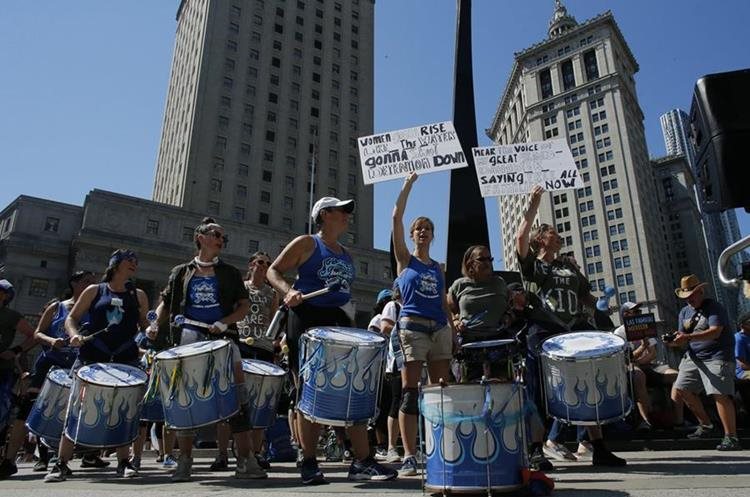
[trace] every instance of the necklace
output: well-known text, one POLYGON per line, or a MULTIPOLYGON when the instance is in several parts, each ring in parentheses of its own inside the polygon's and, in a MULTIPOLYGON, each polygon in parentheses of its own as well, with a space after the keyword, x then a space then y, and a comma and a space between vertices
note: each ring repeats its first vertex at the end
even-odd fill
POLYGON ((218 262, 218 257, 214 257, 210 262, 206 262, 199 260, 197 256, 193 258, 193 262, 200 267, 211 267, 217 264, 218 262))

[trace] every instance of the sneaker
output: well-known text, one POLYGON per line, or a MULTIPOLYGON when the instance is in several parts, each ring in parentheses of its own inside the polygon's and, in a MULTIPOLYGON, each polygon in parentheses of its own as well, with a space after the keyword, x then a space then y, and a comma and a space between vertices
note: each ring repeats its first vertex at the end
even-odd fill
POLYGON ((546 457, 559 461, 575 461, 577 460, 576 456, 571 453, 569 449, 562 444, 555 442, 551 440, 547 440, 543 447, 543 452, 546 457))
POLYGON ((687 439, 692 439, 711 438, 714 434, 714 424, 709 425, 705 425, 701 424, 695 431, 687 435, 687 439))
POLYGON ((163 463, 165 459, 164 455, 162 454, 158 454, 157 458, 155 460, 156 463, 163 463))
POLYGON ((180 455, 177 461, 177 466, 171 478, 171 482, 187 482, 191 480, 191 471, 193 459, 184 455, 180 455))
POLYGON ((300 472, 303 484, 308 485, 313 485, 326 484, 327 482, 324 477, 318 466, 317 460, 314 458, 306 458, 308 459, 303 459, 300 465, 300 472))
POLYGON ((167 454, 163 459, 162 467, 168 470, 173 471, 177 468, 178 464, 177 460, 170 454, 167 454))
POLYGON ((390 463, 397 463, 402 461, 402 459, 397 449, 395 448, 389 448, 385 460, 385 462, 390 463))
POLYGON ((599 448, 601 449, 594 450, 592 456, 592 462, 593 466, 606 467, 621 467, 627 465, 627 461, 613 454, 612 452, 605 448, 599 448))
POLYGON ((644 420, 635 428, 635 431, 641 433, 645 433, 650 432, 653 428, 651 424, 648 421, 644 420))
POLYGON ((415 456, 405 456, 401 467, 398 471, 398 476, 417 476, 418 465, 417 460, 415 456))
POLYGON ((8 478, 12 475, 17 473, 18 469, 16 465, 12 461, 8 459, 4 459, 0 464, 0 481, 8 478))
POLYGON ((716 450, 721 451, 736 451, 743 450, 737 437, 733 436, 725 436, 720 444, 716 446, 716 450))
POLYGON ((353 461, 353 454, 351 450, 352 449, 344 449, 343 453, 341 458, 342 462, 348 462, 353 461))
POLYGON ((210 471, 229 471, 228 460, 228 456, 220 454, 216 456, 214 462, 210 466, 210 471))
POLYGON ((32 469, 35 472, 42 472, 42 471, 46 472, 48 469, 48 462, 46 461, 40 460, 35 463, 35 464, 32 469))
POLYGON ((592 459, 593 451, 594 451, 593 447, 591 443, 587 441, 580 441, 575 455, 578 461, 587 461, 592 459))
POLYGON ((44 482, 58 482, 65 481, 68 473, 70 471, 65 462, 58 462, 54 464, 52 469, 44 478, 44 482))
POLYGON ((104 468, 109 467, 111 463, 102 459, 102 458, 97 455, 84 455, 81 461, 80 467, 85 468, 104 468))
POLYGON ((268 477, 266 472, 258 463, 255 456, 244 458, 238 458, 235 473, 235 478, 242 479, 263 479, 268 477))
POLYGON ((258 464, 262 469, 266 470, 270 470, 271 465, 269 461, 265 458, 265 456, 259 453, 255 453, 255 458, 258 464))
POLYGON ((387 460, 388 450, 383 447, 377 447, 375 451, 375 453, 374 458, 378 461, 383 461, 387 460))
POLYGON ((134 456, 130 461, 130 465, 137 470, 141 470, 141 457, 139 456, 134 456))
POLYGON ((529 458, 529 463, 532 469, 540 471, 552 471, 554 468, 552 464, 544 455, 541 444, 533 448, 529 458))
POLYGON ((133 466, 131 462, 127 460, 119 461, 116 473, 117 475, 124 478, 131 478, 139 476, 138 470, 133 466))
POLYGON ((364 480, 383 481, 395 479, 398 474, 398 471, 386 467, 377 462, 374 458, 370 457, 360 462, 354 461, 351 463, 348 475, 348 480, 364 480))

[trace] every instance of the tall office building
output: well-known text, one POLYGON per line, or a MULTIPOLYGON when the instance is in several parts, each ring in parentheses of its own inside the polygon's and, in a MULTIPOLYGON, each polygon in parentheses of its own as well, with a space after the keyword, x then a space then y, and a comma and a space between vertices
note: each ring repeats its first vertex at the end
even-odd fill
POLYGON ((356 199, 357 207, 347 244, 372 248, 373 214, 372 188, 363 186, 358 161, 356 137, 373 133, 373 0, 182 0, 178 8, 176 38, 152 199, 161 202, 256 227, 300 234, 308 229, 310 189, 314 187, 314 197, 331 196, 356 199))
POLYGON ((689 117, 682 109, 673 109, 668 112, 660 116, 660 123, 665 144, 666 152, 667 156, 684 155, 691 169, 695 163, 695 156, 694 149, 689 140, 689 117))
MULTIPOLYGON (((540 208, 538 222, 553 222, 564 240, 564 250, 573 253, 597 293, 610 285, 616 288, 618 304, 627 300, 646 302, 659 319, 673 324, 678 309, 661 230, 660 209, 644 136, 643 115, 638 103, 634 78, 638 65, 611 13, 607 12, 579 24, 557 0, 546 39, 516 54, 510 76, 487 134, 495 142, 504 144, 564 138, 568 142, 580 174, 580 188, 548 193, 540 208)), ((515 235, 528 201, 526 196, 505 196, 500 198, 500 214, 506 268, 516 268, 515 235)))

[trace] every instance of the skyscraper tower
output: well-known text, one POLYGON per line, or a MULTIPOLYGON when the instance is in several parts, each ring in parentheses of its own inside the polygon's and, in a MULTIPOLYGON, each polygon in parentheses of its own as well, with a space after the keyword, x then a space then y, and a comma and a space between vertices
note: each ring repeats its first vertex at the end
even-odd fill
POLYGON ((694 168, 695 160, 695 152, 693 147, 688 138, 689 126, 688 128, 689 119, 688 115, 682 109, 673 109, 659 117, 665 144, 667 156, 685 155, 689 165, 694 168))
POLYGON ((363 186, 358 160, 356 137, 373 133, 373 0, 182 0, 177 11, 177 30, 152 199, 255 227, 299 234, 308 230, 311 188, 315 199, 325 196, 357 199, 357 208, 346 243, 372 248, 372 188, 363 186))
MULTIPOLYGON (((564 251, 572 253, 589 279, 595 294, 610 285, 616 287, 619 304, 627 300, 645 302, 658 319, 671 323, 676 319, 677 303, 673 291, 675 282, 671 281, 661 228, 660 211, 645 141, 642 111, 639 107, 634 78, 638 65, 610 11, 579 24, 557 0, 546 39, 516 54, 510 76, 487 134, 495 143, 506 144, 564 138, 568 142, 580 176, 579 188, 548 193, 539 210, 538 222, 553 223, 564 240, 564 251)), ((526 196, 505 196, 500 198, 500 215, 506 268, 516 269, 515 235, 528 201, 526 196)))

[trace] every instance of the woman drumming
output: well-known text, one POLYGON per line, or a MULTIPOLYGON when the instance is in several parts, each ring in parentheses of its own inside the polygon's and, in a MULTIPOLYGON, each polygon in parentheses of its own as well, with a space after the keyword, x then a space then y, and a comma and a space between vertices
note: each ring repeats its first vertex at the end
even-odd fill
MULTIPOLYGON (((239 269, 222 261, 219 256, 228 239, 222 226, 213 219, 207 217, 194 229, 194 242, 198 253, 193 259, 172 269, 166 288, 162 292, 162 301, 157 310, 157 323, 172 322, 177 315, 183 315, 187 318, 211 325, 207 328, 187 324, 183 326, 180 337, 180 346, 200 341, 224 338, 232 340, 234 381, 236 386, 240 407, 240 411, 228 420, 236 443, 237 456, 236 479, 260 479, 268 477, 253 456, 249 425, 246 414, 250 395, 245 387, 236 333, 226 334, 228 329, 236 330, 235 323, 246 316, 249 308, 248 297, 239 269)), ((177 467, 172 477, 172 482, 183 482, 191 480, 192 454, 194 433, 191 429, 176 432, 180 451, 177 467)), ((151 329, 148 337, 154 339, 156 330, 151 329)))
MULTIPOLYGON (((488 248, 482 245, 468 247, 463 257, 461 268, 463 277, 455 280, 448 291, 448 307, 451 313, 454 327, 461 338, 462 344, 510 337, 499 329, 506 311, 508 300, 508 292, 504 279, 494 274, 492 264, 493 259, 488 248)), ((500 361, 474 360, 466 358, 462 381, 477 381, 483 376, 495 378, 509 378, 507 360, 500 361), (484 364, 492 367, 485 371, 484 364)))
MULTIPOLYGON (((350 216, 355 206, 353 199, 342 201, 332 197, 323 197, 315 203, 310 216, 318 228, 316 235, 303 235, 296 238, 286 246, 268 270, 268 280, 283 297, 283 301, 289 308, 287 327, 287 338, 289 367, 299 392, 299 343, 305 330, 314 326, 351 326, 353 321, 353 307, 351 301, 351 287, 355 274, 352 258, 338 240, 348 229, 350 216), (335 283, 341 284, 339 289, 303 302, 302 295, 320 289, 335 283), (293 285, 288 284, 283 275, 292 271, 297 271, 297 278, 293 285)), ((395 478, 396 472, 377 463, 370 455, 366 424, 352 426, 348 429, 354 453, 354 459, 349 470, 348 478, 354 480, 389 480, 395 478)), ((297 426, 303 453, 300 471, 303 484, 323 484, 327 482, 318 466, 316 455, 320 426, 298 414, 297 426)), ((343 411, 348 406, 340 406, 343 411)))
POLYGON ((404 367, 401 372, 403 392, 399 416, 399 421, 404 450, 404 460, 398 475, 412 476, 417 474, 416 447, 418 413, 418 387, 423 363, 427 361, 430 384, 449 379, 454 337, 454 332, 447 319, 444 275, 439 263, 430 258, 429 248, 434 238, 434 225, 428 217, 418 217, 412 222, 408 234, 414 244, 414 250, 410 253, 406 245, 403 218, 409 194, 418 175, 412 172, 406 179, 396 202, 393 213, 392 239, 397 266, 399 286, 402 299, 402 307, 398 324, 404 359, 404 367))
MULTIPOLYGON (((591 329, 591 325, 581 319, 584 303, 592 307, 596 305, 596 298, 591 294, 588 279, 581 273, 573 258, 559 256, 563 241, 552 225, 542 224, 532 232, 531 227, 537 215, 544 189, 536 184, 530 194, 530 204, 519 226, 516 238, 516 253, 523 277, 530 293, 536 294, 546 308, 571 330, 580 329, 591 329)), ((600 426, 587 428, 593 447, 593 465, 598 466, 625 466, 626 461, 612 454, 606 447, 602 438, 600 426)), ((552 457, 558 457, 550 450, 557 450, 563 446, 555 441, 555 423, 545 447, 545 452, 552 457)), ((530 335, 528 343, 530 354, 538 357, 538 347, 542 342, 530 335)), ((530 372, 535 369, 532 365, 530 372)))
MULTIPOLYGON (((80 347, 74 370, 81 366, 99 362, 113 362, 136 365, 139 359, 139 351, 134 339, 140 329, 146 329, 148 323, 146 316, 148 309, 148 301, 145 293, 135 287, 131 280, 135 277, 138 266, 137 255, 131 250, 119 249, 112 253, 101 283, 89 286, 83 291, 65 320, 65 329, 70 338, 70 347, 80 347), (84 342, 81 327, 82 323, 87 315, 89 323, 86 328, 89 333, 104 329, 108 330, 98 335, 91 340, 84 342)), ((73 454, 74 442, 66 436, 62 436, 58 453, 58 461, 45 477, 45 482, 56 482, 65 480, 70 471, 67 465, 73 454)), ((129 461, 129 447, 125 445, 116 448, 118 461, 117 475, 126 478, 138 476, 138 472, 129 461)))

